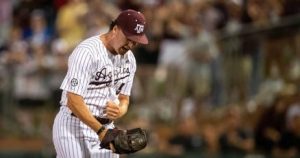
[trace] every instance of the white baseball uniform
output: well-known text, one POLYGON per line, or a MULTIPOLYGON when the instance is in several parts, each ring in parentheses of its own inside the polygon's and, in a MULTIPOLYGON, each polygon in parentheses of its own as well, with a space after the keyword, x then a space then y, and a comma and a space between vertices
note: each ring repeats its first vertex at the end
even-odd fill
MULTIPOLYGON (((100 39, 100 36, 95 36, 87 39, 80 43, 74 50, 70 56, 68 62, 68 71, 64 80, 60 88, 63 90, 60 103, 61 107, 54 121, 53 130, 53 138, 55 149, 59 158, 87 158, 85 157, 109 158, 113 157, 118 158, 119 154, 115 154, 110 150, 104 149, 100 149, 100 141, 97 134, 92 129, 82 122, 76 117, 71 115, 71 111, 67 106, 67 100, 66 93, 71 92, 82 96, 86 104, 94 116, 105 117, 103 110, 108 100, 112 100, 118 93, 130 96, 131 89, 136 68, 136 62, 133 54, 130 50, 124 55, 112 55, 106 48, 100 39)), ((105 126, 108 128, 114 128, 113 122, 105 126)))

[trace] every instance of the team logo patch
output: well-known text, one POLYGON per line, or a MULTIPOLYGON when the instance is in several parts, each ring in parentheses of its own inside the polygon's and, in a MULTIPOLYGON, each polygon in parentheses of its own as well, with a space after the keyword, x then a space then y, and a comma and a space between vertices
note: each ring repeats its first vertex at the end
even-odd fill
POLYGON ((139 34, 142 33, 144 30, 144 25, 138 24, 137 24, 134 30, 137 31, 135 32, 139 34))
POLYGON ((75 78, 74 77, 71 81, 71 86, 73 86, 74 87, 78 85, 78 80, 75 78))

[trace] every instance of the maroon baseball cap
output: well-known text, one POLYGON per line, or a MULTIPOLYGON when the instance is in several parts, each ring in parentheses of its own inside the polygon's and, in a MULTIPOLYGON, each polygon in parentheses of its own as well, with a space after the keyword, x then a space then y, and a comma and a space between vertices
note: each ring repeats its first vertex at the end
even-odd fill
POLYGON ((119 26, 127 38, 135 42, 143 44, 148 44, 148 40, 145 34, 145 28, 146 22, 143 14, 137 11, 130 9, 129 9, 121 12, 115 21, 117 26, 119 26))

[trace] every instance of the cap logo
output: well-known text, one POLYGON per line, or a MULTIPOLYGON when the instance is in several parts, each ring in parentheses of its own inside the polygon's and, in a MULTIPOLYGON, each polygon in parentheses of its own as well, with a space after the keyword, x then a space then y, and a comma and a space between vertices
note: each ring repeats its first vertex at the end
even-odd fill
POLYGON ((144 31, 144 25, 138 24, 137 24, 134 30, 137 32, 135 33, 139 33, 138 34, 144 31))

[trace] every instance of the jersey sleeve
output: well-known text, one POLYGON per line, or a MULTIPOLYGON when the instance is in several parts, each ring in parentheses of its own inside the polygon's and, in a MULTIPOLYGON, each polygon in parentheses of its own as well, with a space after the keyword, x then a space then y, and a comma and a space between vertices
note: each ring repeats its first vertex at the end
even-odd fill
POLYGON ((130 66, 130 74, 128 79, 124 86, 124 88, 123 86, 120 93, 126 95, 130 96, 132 87, 135 74, 136 70, 136 61, 133 54, 131 52, 129 56, 130 66))
POLYGON ((83 47, 77 47, 72 53, 69 58, 68 61, 68 71, 62 84, 60 88, 60 89, 77 94, 83 96, 83 95, 86 90, 91 78, 91 72, 92 58, 90 53, 88 49, 83 47))

